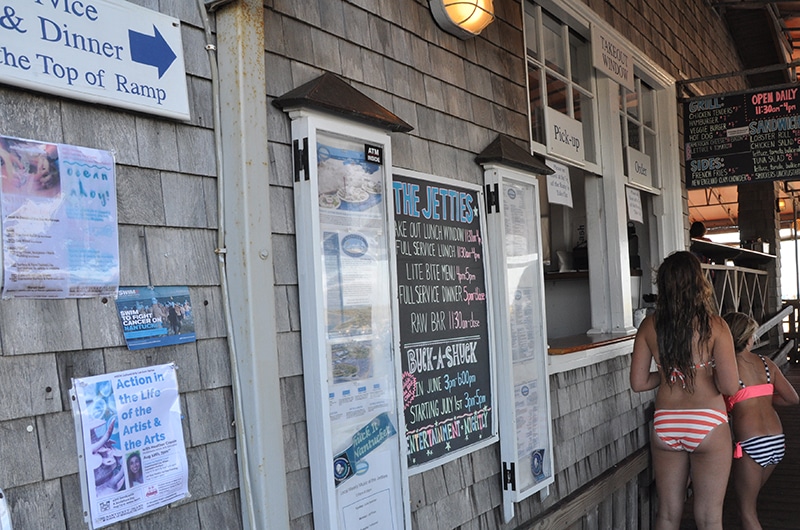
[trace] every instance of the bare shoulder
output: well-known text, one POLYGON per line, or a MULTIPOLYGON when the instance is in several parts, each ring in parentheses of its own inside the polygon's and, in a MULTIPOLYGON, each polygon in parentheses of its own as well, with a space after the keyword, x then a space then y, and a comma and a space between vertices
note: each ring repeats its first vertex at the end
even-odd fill
POLYGON ((638 333, 642 334, 653 333, 655 332, 655 317, 654 313, 646 316, 644 320, 640 324, 638 329, 638 333))
POLYGON ((649 343, 655 340, 656 335, 655 320, 654 315, 650 314, 639 325, 635 338, 635 342, 645 341, 649 343))
POLYGON ((654 319, 653 315, 649 315, 641 322, 636 334, 634 342, 634 355, 654 355, 654 351, 657 350, 657 340, 654 319))
MULTIPOLYGON (((782 371, 773 360, 766 356, 762 356, 763 359, 767 364, 771 372, 775 373, 780 372, 782 376, 783 375, 782 371)), ((756 356, 756 353, 751 355, 756 356)))
POLYGON ((762 360, 767 363, 770 368, 777 367, 777 364, 766 354, 760 354, 753 352, 749 352, 755 357, 761 362, 760 359, 764 359, 762 360))
POLYGON ((729 327, 727 323, 722 316, 715 314, 710 316, 710 321, 712 328, 720 328, 720 327, 729 332, 729 327))
POLYGON ((710 319, 710 323, 712 335, 717 336, 724 335, 722 336, 730 337, 731 333, 730 329, 726 321, 719 315, 712 315, 710 319))

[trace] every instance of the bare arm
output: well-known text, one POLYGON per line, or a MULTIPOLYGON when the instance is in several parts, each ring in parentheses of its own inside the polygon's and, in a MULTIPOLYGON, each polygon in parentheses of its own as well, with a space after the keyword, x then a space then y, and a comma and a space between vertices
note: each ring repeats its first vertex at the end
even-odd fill
POLYGON ((648 337, 654 340, 655 334, 655 330, 652 317, 647 317, 640 326, 635 339, 631 362, 630 377, 630 381, 631 389, 636 392, 641 392, 651 390, 659 386, 661 381, 660 373, 650 371, 651 362, 653 358, 652 350, 648 344, 648 337))
POLYGON ((722 394, 729 395, 733 395, 739 390, 739 376, 732 335, 727 324, 721 317, 715 316, 712 320, 713 351, 712 352, 715 363, 715 382, 718 389, 722 394))
POLYGON ((786 378, 782 372, 773 361, 766 359, 770 368, 770 372, 773 376, 774 393, 773 396, 773 404, 781 406, 792 405, 797 405, 800 401, 798 394, 790 382, 786 378))

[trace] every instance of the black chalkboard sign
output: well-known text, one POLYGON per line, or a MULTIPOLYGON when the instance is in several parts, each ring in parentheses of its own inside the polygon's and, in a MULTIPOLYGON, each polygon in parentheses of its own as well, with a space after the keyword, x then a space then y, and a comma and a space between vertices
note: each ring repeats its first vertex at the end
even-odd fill
POLYGON ((485 440, 492 435, 492 395, 485 271, 478 191, 449 183, 428 181, 401 175, 394 175, 393 184, 399 313, 404 405, 409 467, 417 466, 485 440))
POLYGON ((684 133, 686 184, 688 188, 723 186, 759 181, 784 180, 797 177, 800 172, 800 103, 798 87, 775 89, 691 99, 684 103, 684 133))

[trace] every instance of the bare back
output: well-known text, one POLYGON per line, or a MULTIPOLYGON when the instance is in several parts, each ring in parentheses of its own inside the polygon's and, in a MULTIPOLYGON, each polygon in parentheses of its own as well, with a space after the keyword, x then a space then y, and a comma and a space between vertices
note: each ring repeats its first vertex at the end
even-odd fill
POLYGON ((691 409, 708 408, 724 411, 725 407, 722 393, 738 389, 738 378, 732 339, 727 324, 717 315, 711 317, 711 337, 704 349, 699 346, 697 336, 693 341, 692 362, 695 367, 691 384, 685 374, 682 381, 680 373, 675 374, 665 373, 665 369, 661 367, 654 317, 649 316, 641 324, 634 346, 634 359, 632 367, 642 376, 642 362, 646 360, 648 372, 651 357, 659 368, 660 381, 655 403, 656 409, 691 409))
MULTIPOLYGON (((773 406, 773 395, 762 396, 750 398, 736 403, 732 410, 733 428, 736 439, 743 440, 757 436, 779 434, 783 432, 779 416, 773 406)), ((796 400, 797 394, 774 363, 769 360, 764 360, 753 352, 745 351, 736 355, 740 378, 746 387, 753 387, 758 385, 767 384, 767 372, 764 362, 769 366, 770 381, 775 387, 775 394, 782 397, 789 402, 796 400)))

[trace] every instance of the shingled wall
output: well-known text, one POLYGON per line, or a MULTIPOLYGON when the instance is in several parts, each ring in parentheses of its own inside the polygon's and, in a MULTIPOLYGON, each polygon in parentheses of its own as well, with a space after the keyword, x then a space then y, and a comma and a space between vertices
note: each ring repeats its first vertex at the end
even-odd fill
MULTIPOLYGON (((134 2, 181 19, 192 119, 186 124, 0 85, 0 134, 112 150, 116 157, 122 285, 189 285, 197 327, 197 343, 135 352, 126 349, 113 300, 0 300, 0 486, 7 495, 15 528, 85 528, 79 495, 75 438, 67 393, 70 379, 170 361, 177 362, 189 468, 191 498, 110 529, 177 528, 241 528, 233 419, 233 395, 216 254, 217 205, 210 72, 201 23, 195 2, 134 2)), ((495 1, 498 19, 479 38, 462 41, 442 32, 432 21, 427 0, 264 0, 266 92, 269 101, 326 72, 334 72, 415 128, 408 134, 392 134, 393 161, 396 166, 475 183, 484 177, 473 159, 500 133, 527 142, 526 90, 519 0, 495 1)), ((516 506, 517 515, 509 525, 502 523, 499 446, 495 444, 409 479, 413 527, 427 530, 514 528, 525 523, 530 527, 564 512, 564 503, 592 492, 587 490, 646 445, 651 394, 635 395, 628 390, 628 350, 612 358, 551 376, 556 480, 546 498, 535 495, 516 506)), ((280 367, 287 492, 292 529, 313 528, 308 449, 303 384, 289 123, 285 113, 268 104, 269 129, 270 181, 269 213, 273 231, 277 342, 280 367)), ((676 79, 733 70, 738 63, 721 21, 703 0, 646 2, 590 0, 587 4, 676 79)), ((647 472, 620 488, 608 491, 583 516, 588 521, 624 520, 632 529, 634 509, 648 483, 647 472)), ((724 79, 711 88, 722 89, 734 82, 724 79)))
MULTIPOLYGON (((462 41, 446 34, 433 24, 426 1, 287 2, 276 0, 266 2, 267 52, 267 97, 272 100, 330 70, 414 127, 409 134, 392 134, 393 162, 396 166, 472 182, 482 183, 482 172, 473 159, 499 132, 527 141, 525 63, 522 55, 521 6, 519 2, 495 2, 497 19, 479 38, 462 41)), ((517 516, 507 525, 502 520, 499 446, 490 446, 448 464, 410 477, 412 521, 415 529, 448 529, 511 528, 547 517, 564 500, 581 493, 581 489, 647 445, 651 394, 637 395, 628 390, 629 350, 615 358, 551 376, 551 398, 553 408, 556 481, 543 501, 537 494, 516 506, 517 516)), ((737 67, 731 41, 717 15, 700 0, 687 2, 587 2, 592 7, 672 76, 697 76, 737 67)), ((306 443, 299 326, 295 271, 290 267, 275 274, 285 286, 289 315, 281 329, 282 391, 287 397, 283 415, 292 528, 312 528, 308 460, 302 444, 306 443)), ((292 186, 289 122, 281 111, 270 108, 270 154, 274 160, 273 191, 288 199, 292 186)), ((640 488, 650 488, 649 473, 643 474, 590 509, 589 519, 609 512, 626 521, 650 516, 640 513, 640 488)), ((277 243, 288 251, 293 251, 292 221, 286 221, 277 243)))
MULTIPOLYGON (((121 285, 188 286, 196 327, 197 343, 133 351, 127 350, 114 299, 0 300, 0 486, 6 495, 15 529, 85 529, 80 493, 76 439, 68 393, 72 379, 167 362, 176 362, 189 471, 189 498, 131 521, 111 525, 110 529, 181 528, 241 528, 230 365, 221 300, 218 260, 215 254, 217 219, 216 172, 212 126, 210 70, 198 8, 194 2, 165 2, 162 11, 181 20, 192 120, 184 123, 27 91, 0 85, 0 134, 50 142, 78 145, 114 152, 116 168, 121 276, 121 285)), ((138 2, 153 10, 152 2, 138 2)))

